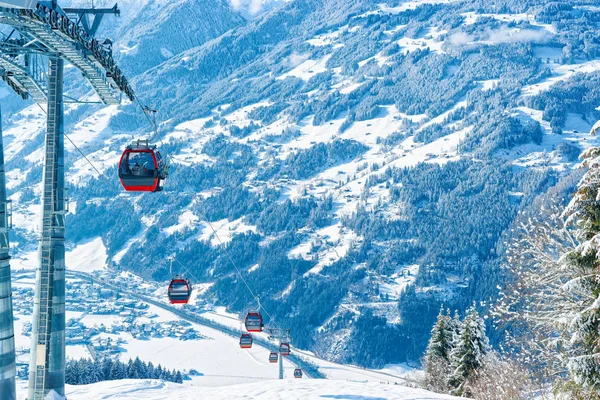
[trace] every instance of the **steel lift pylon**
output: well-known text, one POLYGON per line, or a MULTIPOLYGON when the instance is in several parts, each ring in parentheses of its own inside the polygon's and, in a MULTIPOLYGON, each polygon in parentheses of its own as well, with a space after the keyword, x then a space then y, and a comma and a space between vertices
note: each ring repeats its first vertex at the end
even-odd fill
MULTIPOLYGON (((268 338, 277 342, 277 343, 281 343, 282 341, 289 342, 291 337, 289 329, 273 328, 268 328, 267 331, 269 335, 268 338)), ((278 366, 279 372, 278 379, 284 379, 283 356, 282 356, 278 345, 278 366)))
MULTIPOLYGON (((10 34, 0 38, 0 76, 18 95, 46 105, 47 124, 43 178, 41 230, 38 248, 39 264, 36 269, 36 276, 27 400, 43 400, 49 394, 65 398, 65 218, 68 204, 65 185, 63 73, 65 60, 76 67, 88 82, 103 104, 119 104, 122 92, 133 102, 133 91, 118 66, 114 63, 110 41, 100 42, 92 37, 103 15, 120 13, 116 6, 110 9, 61 9, 55 1, 34 2, 30 0, 0 0, 0 23, 14 28, 10 34), (93 23, 89 23, 89 16, 95 17, 93 23)), ((0 400, 14 400, 15 383, 14 379, 15 357, 8 249, 9 205, 5 197, 3 163, 0 163, 0 400)), ((0 161, 3 157, 0 146, 0 161)))
POLYGON ((43 176, 42 211, 42 230, 38 250, 39 264, 36 270, 36 282, 34 302, 28 399, 33 400, 44 399, 47 393, 54 391, 60 396, 64 396, 66 355, 65 346, 65 253, 64 242, 65 220, 64 149, 63 103, 63 73, 64 61, 57 57, 50 57, 49 61, 48 78, 47 129, 45 145, 45 160, 43 176))
POLYGON ((9 246, 9 235, 11 212, 10 201, 7 200, 5 178, 4 159, 2 138, 1 113, 0 114, 0 400, 16 400, 15 384, 16 372, 16 367, 14 333, 13 320, 12 297, 9 246))

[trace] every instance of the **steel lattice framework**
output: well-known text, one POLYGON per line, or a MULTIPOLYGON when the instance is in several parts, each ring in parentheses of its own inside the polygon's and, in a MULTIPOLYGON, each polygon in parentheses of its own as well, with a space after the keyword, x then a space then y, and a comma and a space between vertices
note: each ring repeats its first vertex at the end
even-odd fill
MULTIPOLYGON (((123 93, 130 101, 134 101, 134 94, 127 80, 113 59, 110 40, 101 42, 93 37, 104 14, 120 14, 116 6, 110 9, 61 9, 55 1, 34 3, 30 0, 0 0, 0 5, 21 6, 21 8, 0 8, 0 77, 23 99, 31 98, 37 103, 46 104, 47 115, 42 200, 42 230, 39 242, 39 264, 36 270, 36 278, 29 380, 28 400, 43 400, 51 391, 64 397, 65 375, 65 256, 64 237, 67 198, 65 184, 64 149, 63 70, 65 61, 80 71, 103 104, 120 104, 123 93)), ((3 162, 0 162, 0 387, 2 400, 15 400, 14 379, 14 344, 12 306, 10 298, 2 303, 2 295, 10 296, 10 270, 8 266, 8 247, 2 245, 2 232, 7 229, 7 223, 2 222, 8 214, 5 197, 2 201, 3 162)))
MULTIPOLYGON (((60 7, 50 2, 39 2, 35 9, 0 8, 0 23, 14 27, 18 34, 8 34, 0 43, 0 77, 16 92, 24 98, 32 97, 36 102, 45 103, 48 96, 47 71, 42 64, 39 56, 58 57, 79 69, 104 104, 119 104, 123 92, 132 102, 134 98, 133 91, 124 75, 113 59, 110 46, 101 43, 90 35, 82 23, 75 22, 60 7)), ((106 10, 89 10, 67 9, 75 14, 82 12, 97 14, 106 10)), ((114 8, 108 10, 118 15, 118 9, 114 8)), ((88 20, 79 18, 82 22, 88 20)))

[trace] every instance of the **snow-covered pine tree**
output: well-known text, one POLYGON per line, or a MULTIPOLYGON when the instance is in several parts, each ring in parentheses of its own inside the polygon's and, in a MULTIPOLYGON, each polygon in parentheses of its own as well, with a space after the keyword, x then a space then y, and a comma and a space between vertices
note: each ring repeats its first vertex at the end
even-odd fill
POLYGON ((95 383, 94 378, 95 380, 95 374, 93 370, 93 364, 86 359, 81 359, 77 362, 80 364, 80 368, 83 372, 80 380, 81 384, 88 384, 95 383))
POLYGON ((449 313, 445 314, 442 307, 441 308, 434 326, 431 332, 431 337, 425 355, 425 384, 428 389, 442 393, 448 391, 447 382, 447 378, 450 366, 450 358, 454 345, 454 324, 449 313))
MULTIPOLYGON (((455 310, 454 316, 452 320, 451 321, 451 328, 453 331, 453 348, 455 347, 459 340, 462 327, 462 323, 459 315, 458 310, 455 310)), ((446 314, 450 315, 450 310, 448 309, 446 314)))
POLYGON ((133 363, 133 370, 134 376, 139 379, 144 379, 148 378, 147 373, 147 368, 146 364, 139 359, 137 356, 133 363))
POLYGON ((114 379, 126 379, 128 378, 127 371, 127 365, 117 360, 115 362, 117 365, 116 372, 117 378, 114 379))
POLYGON ((101 380, 110 380, 111 378, 111 372, 113 364, 113 360, 109 357, 104 357, 102 361, 102 375, 101 380))
POLYGON ((152 362, 150 361, 147 366, 147 378, 152 379, 156 378, 155 377, 155 368, 152 362))
POLYGON ((448 383, 451 388, 451 393, 457 395, 469 395, 468 385, 470 380, 475 379, 477 370, 483 366, 483 362, 484 356, 489 352, 489 341, 486 334, 486 330, 484 321, 479 315, 474 305, 468 309, 464 320, 462 326, 459 339, 451 355, 451 372, 449 378, 448 383))
POLYGON ((66 364, 65 373, 65 381, 71 384, 79 384, 80 379, 80 375, 79 366, 76 360, 69 359, 66 364))
POLYGON ((570 336, 570 342, 573 347, 568 362, 568 368, 573 379, 572 384, 585 391, 590 390, 596 392, 600 390, 600 362, 598 358, 600 351, 600 148, 590 148, 581 155, 588 170, 578 185, 578 190, 566 210, 567 222, 575 227, 574 235, 578 239, 579 245, 564 257, 564 262, 573 272, 573 277, 565 286, 577 302, 579 306, 579 310, 565 317, 569 318, 568 325, 568 332, 570 336))

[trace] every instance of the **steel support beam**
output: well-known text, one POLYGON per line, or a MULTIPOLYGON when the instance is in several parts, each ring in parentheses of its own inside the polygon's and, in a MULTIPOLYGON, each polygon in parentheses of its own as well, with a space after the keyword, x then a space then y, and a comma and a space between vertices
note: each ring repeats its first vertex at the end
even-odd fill
POLYGON ((64 232, 65 204, 63 104, 63 73, 64 61, 57 57, 50 57, 48 76, 48 99, 46 145, 42 205, 42 231, 38 251, 40 263, 36 271, 36 287, 34 305, 28 400, 43 400, 45 396, 53 391, 64 398, 65 392, 65 267, 64 232))
POLYGON ((279 355, 279 380, 284 379, 283 359, 283 357, 280 352, 278 355, 279 355))
MULTIPOLYGON (((15 352, 12 298, 9 247, 10 211, 10 204, 7 200, 6 191, 4 162, 2 136, 2 128, 0 124, 0 400, 16 400, 16 396, 15 379, 16 375, 15 352)), ((0 122, 1 124, 1 112, 0 114, 0 122)))

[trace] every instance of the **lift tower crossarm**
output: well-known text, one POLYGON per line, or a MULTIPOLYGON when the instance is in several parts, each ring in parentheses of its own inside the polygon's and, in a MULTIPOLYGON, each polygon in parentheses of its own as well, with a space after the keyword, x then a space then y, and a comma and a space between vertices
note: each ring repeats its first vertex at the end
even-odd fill
POLYGON ((116 4, 111 8, 102 8, 98 9, 94 8, 64 8, 64 13, 78 16, 78 22, 80 22, 88 34, 92 36, 96 34, 96 33, 105 14, 111 14, 116 16, 120 16, 120 10, 116 4), (89 21, 88 16, 94 16, 91 27, 89 21))
POLYGON ((116 4, 111 8, 63 8, 64 12, 68 14, 78 14, 76 15, 90 14, 94 15, 101 14, 112 14, 120 16, 120 10, 116 4))

